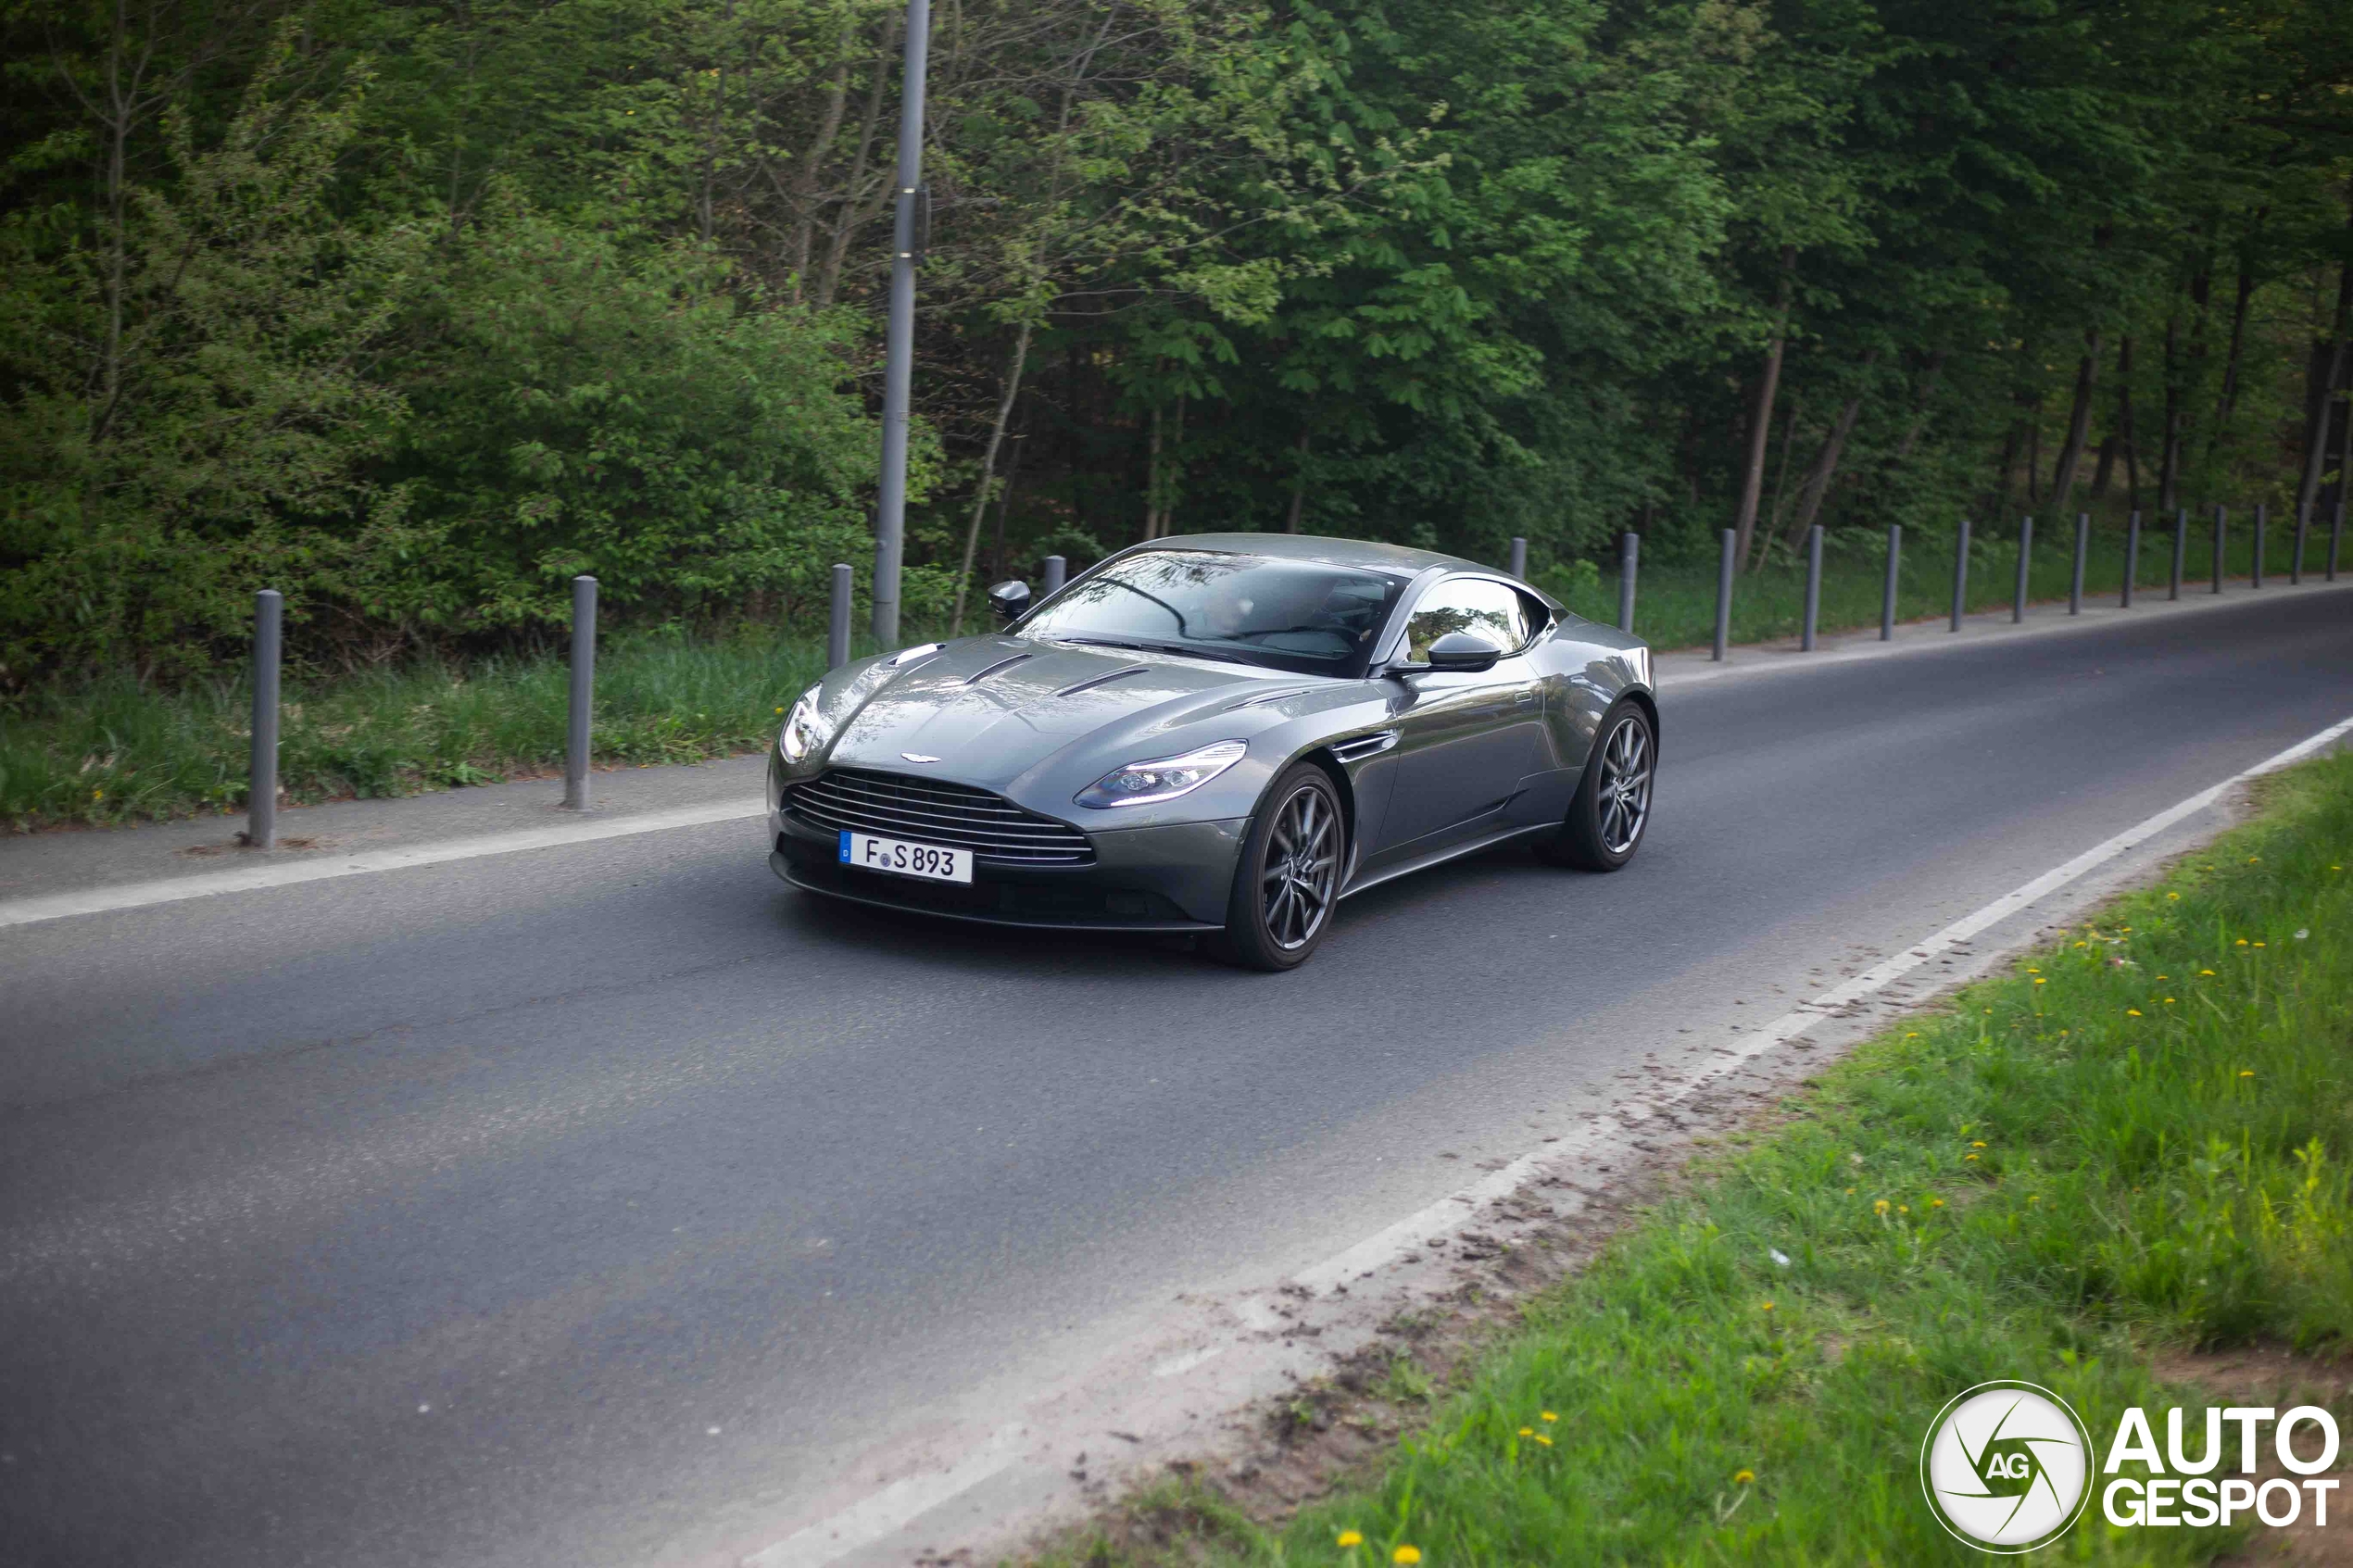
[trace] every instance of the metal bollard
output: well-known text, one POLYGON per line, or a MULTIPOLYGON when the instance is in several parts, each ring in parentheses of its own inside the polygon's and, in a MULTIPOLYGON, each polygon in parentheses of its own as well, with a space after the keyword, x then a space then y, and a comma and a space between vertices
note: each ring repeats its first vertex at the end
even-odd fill
POLYGON ((1514 536, 1510 542, 1508 572, 1515 578, 1525 579, 1527 571, 1527 539, 1521 536, 1514 536))
POLYGON ((283 597, 279 591, 265 589, 257 593, 252 676, 253 704, 249 764, 248 826, 243 836, 246 847, 266 849, 273 847, 279 737, 283 597))
POLYGON ((1640 537, 1636 533, 1627 532, 1621 535, 1618 630, 1629 633, 1633 631, 1640 537))
POLYGON ((2267 514, 2267 505, 2259 503, 2255 507, 2251 581, 2250 587, 2258 589, 2263 587, 2267 514))
POLYGON ((1971 527, 1969 521, 1965 518, 1960 521, 1957 540, 1949 631, 1957 633, 1961 630, 1966 610, 1969 564, 1971 527))
POLYGON ((2076 528, 2070 584, 2070 615, 2081 615, 2090 521, 2088 512, 2079 512, 2076 528))
POLYGON ((1067 569, 1065 557, 1058 555, 1049 555, 1042 562, 1043 591, 1040 597, 1049 596, 1060 590, 1065 584, 1067 569))
POLYGON ((2137 509, 2129 513, 2124 570, 2120 599, 2120 608, 2128 608, 2132 607, 2135 583, 2141 531, 2141 514, 2137 509))
POLYGON ((2185 557, 2189 513, 2186 508, 2177 509, 2169 583, 2168 600, 2178 600, 2181 596, 2185 569, 2185 557))
POLYGON ((1804 622, 1802 635, 1802 651, 1814 651, 1818 618, 1823 529, 1818 524, 1810 527, 1807 538, 1807 573, 1806 588, 1804 622))
POLYGON ((827 642, 827 668, 830 672, 849 661, 851 648, 851 621, 854 592, 853 569, 847 563, 836 563, 831 570, 831 589, 827 642))
POLYGON ((2218 504, 2214 508, 2211 547, 2211 576, 2209 592, 2214 595, 2221 594, 2224 571, 2227 508, 2218 504))
POLYGON ((1898 592, 1902 531, 1901 524, 1890 524, 1888 533, 1881 628, 1881 641, 1892 641, 1898 592))
POLYGON ((1722 661, 1727 658, 1735 561, 1736 531, 1725 528, 1720 533, 1720 554, 1713 643, 1711 658, 1715 661, 1722 661))
POLYGON ((598 582, 593 576, 583 575, 573 578, 568 743, 563 809, 585 810, 590 808, 588 779, 592 737, 592 712, 598 582))
POLYGON ((2029 591, 2029 573, 2033 526, 2032 517, 2029 515, 2022 519, 2019 540, 2013 606, 2013 623, 2022 623, 2029 591))
MULTIPOLYGON (((2347 515, 2347 501, 2341 497, 2334 510, 2329 546, 2326 558, 2325 580, 2332 583, 2336 580, 2341 541, 2347 515)), ((2341 487, 2353 485, 2353 473, 2340 481, 2341 487)))

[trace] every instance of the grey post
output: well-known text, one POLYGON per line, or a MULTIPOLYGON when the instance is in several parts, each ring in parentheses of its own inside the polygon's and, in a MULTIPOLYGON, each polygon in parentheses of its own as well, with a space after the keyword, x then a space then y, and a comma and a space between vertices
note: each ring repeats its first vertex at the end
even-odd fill
POLYGON ((273 847, 279 736, 283 596, 277 590, 263 589, 257 594, 252 677, 253 701, 249 773, 248 826, 243 838, 247 847, 267 849, 273 847))
POLYGON ((2227 508, 2218 504, 2214 508, 2211 547, 2211 577, 2209 593, 2216 595, 2221 594, 2224 571, 2227 508))
POLYGON ((1971 527, 1970 521, 1965 518, 1960 521, 1957 537, 1949 631, 1957 633, 1961 630, 1967 605, 1968 578, 1971 527))
POLYGON ((1040 597, 1048 596, 1060 590, 1066 583, 1066 561, 1064 557, 1058 555, 1050 555, 1043 559, 1043 589, 1040 597))
POLYGON ((876 518, 875 568, 873 587, 873 628, 877 644, 887 648, 898 643, 905 505, 921 172, 927 56, 929 0, 907 0, 900 126, 898 140, 893 249, 888 296, 882 458, 876 518))
POLYGON ((1632 633, 1635 608, 1640 535, 1630 531, 1621 534, 1621 547, 1618 628, 1623 632, 1632 633))
POLYGON ((2178 600, 2181 596, 2185 570, 2185 560, 2189 509, 2182 507, 2177 511, 2169 582, 2168 600, 2178 600))
POLYGON ((2070 615, 2080 615, 2082 607, 2090 524, 2089 512, 2079 512, 2076 527, 2070 584, 2070 615))
POLYGON ((1735 560, 1736 531, 1725 528, 1720 534, 1720 553, 1714 633, 1711 657, 1714 661, 1722 662, 1727 657, 1735 560))
POLYGON ((827 671, 837 669, 849 661, 851 646, 851 624, 854 585, 852 567, 845 563, 837 563, 831 568, 831 590, 827 643, 827 671))
POLYGON ((562 809, 585 811, 590 808, 589 768, 592 739, 592 714, 598 581, 593 576, 582 575, 573 578, 567 761, 562 809))
POLYGON ((1902 529, 1900 524, 1889 524, 1888 533, 1881 627, 1881 641, 1892 641, 1898 593, 1902 529))
POLYGON ((2310 504, 2297 509, 2293 538, 2289 576, 2290 585, 2300 585, 2305 552, 2310 504))
POLYGON ((2022 623, 2028 595, 2033 519, 2029 515, 2022 518, 2019 540, 2014 595, 2013 623, 2022 623))
POLYGON ((2134 592, 2141 532, 2141 514, 2137 509, 2129 513, 2123 578, 2120 599, 2120 608, 2131 608, 2134 592))
POLYGON ((1818 523, 1810 528, 1807 537, 1807 571, 1806 587, 1802 650, 1810 652, 1815 649, 1818 619, 1823 530, 1818 523))
MULTIPOLYGON (((2327 552, 2325 580, 2332 583, 2336 581, 2340 546, 2347 513, 2347 502, 2342 494, 2334 510, 2329 546, 2327 552)), ((2353 474, 2347 474, 2340 482, 2340 489, 2353 489, 2353 474)))
POLYGON ((1525 579, 1527 569, 1527 539, 1521 536, 1514 536, 1510 541, 1509 562, 1509 573, 1516 578, 1525 579))
POLYGON ((2267 514, 2267 506, 2261 502, 2255 507, 2251 581, 2251 587, 2259 589, 2263 586, 2267 514))

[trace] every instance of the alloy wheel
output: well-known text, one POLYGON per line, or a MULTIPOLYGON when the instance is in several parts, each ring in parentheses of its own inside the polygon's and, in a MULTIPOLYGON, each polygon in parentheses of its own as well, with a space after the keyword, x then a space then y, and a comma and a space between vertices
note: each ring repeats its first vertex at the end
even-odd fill
POLYGON ((1640 837, 1648 814, 1652 784, 1651 746, 1646 727, 1630 715, 1620 721, 1604 743, 1596 791, 1602 845, 1612 857, 1629 854, 1640 837))
POLYGON ((1295 951, 1315 937, 1331 909, 1338 880, 1340 835, 1336 811, 1325 793, 1312 785, 1302 785, 1281 804, 1269 839, 1262 879, 1262 919, 1269 938, 1283 951, 1295 951))

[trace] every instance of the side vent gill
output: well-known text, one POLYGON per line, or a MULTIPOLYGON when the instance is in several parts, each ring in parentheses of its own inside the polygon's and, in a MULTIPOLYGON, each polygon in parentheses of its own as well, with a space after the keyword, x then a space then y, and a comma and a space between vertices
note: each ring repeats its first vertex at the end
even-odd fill
POLYGON ((1333 756, 1344 765, 1350 765, 1385 752, 1397 745, 1400 737, 1397 730, 1381 730, 1336 743, 1331 747, 1333 756))

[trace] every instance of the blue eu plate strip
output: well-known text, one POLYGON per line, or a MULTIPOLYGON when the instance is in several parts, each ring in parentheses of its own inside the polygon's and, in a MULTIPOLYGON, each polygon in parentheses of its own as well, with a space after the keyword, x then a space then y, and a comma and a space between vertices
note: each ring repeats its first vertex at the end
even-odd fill
POLYGON ((842 863, 849 863, 851 859, 851 833, 846 829, 839 833, 838 845, 838 860, 842 863))

